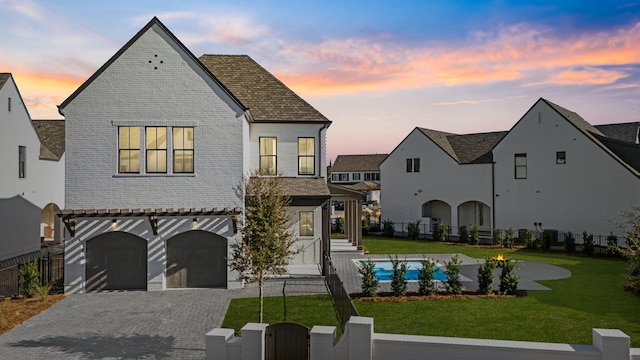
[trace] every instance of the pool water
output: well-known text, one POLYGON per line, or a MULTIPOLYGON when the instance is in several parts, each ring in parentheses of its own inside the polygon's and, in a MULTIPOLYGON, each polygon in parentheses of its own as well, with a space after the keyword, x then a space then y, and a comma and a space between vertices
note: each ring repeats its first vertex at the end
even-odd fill
MULTIPOLYGON (((374 272, 377 280, 382 281, 389 281, 392 279, 393 269, 391 261, 387 260, 371 260, 375 263, 374 272)), ((406 280, 418 280, 418 273, 422 266, 421 260, 409 260, 407 263, 407 267, 406 280)), ((446 281, 448 278, 444 270, 438 266, 434 266, 434 280, 439 281, 446 281)))

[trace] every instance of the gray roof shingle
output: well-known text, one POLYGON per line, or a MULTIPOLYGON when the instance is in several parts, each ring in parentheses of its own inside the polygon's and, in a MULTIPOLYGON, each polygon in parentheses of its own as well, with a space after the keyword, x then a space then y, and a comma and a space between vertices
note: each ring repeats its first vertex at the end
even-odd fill
POLYGON ((41 144, 40 151, 40 159, 57 161, 60 160, 65 151, 65 120, 31 120, 41 144))
POLYGON ((347 172, 370 171, 380 171, 380 165, 388 156, 388 154, 363 154, 359 155, 338 155, 335 161, 332 165, 331 170, 333 172, 347 172))
POLYGON ((0 90, 11 76, 11 73, 0 73, 0 90))
MULTIPOLYGON (((329 197, 330 193, 326 182, 324 178, 307 178, 285 177, 281 177, 282 185, 282 190, 284 194, 290 197, 299 197, 303 196, 320 197, 329 197)), ((249 181, 253 181, 256 178, 252 177, 249 181)))
POLYGON ((601 125, 595 125, 595 129, 596 128, 604 134, 608 138, 615 139, 631 143, 636 143, 640 126, 640 122, 632 122, 630 123, 611 124, 601 125))
POLYGON ((469 164, 488 163, 492 162, 493 157, 491 152, 493 148, 507 133, 506 131, 499 132, 479 133, 465 134, 461 135, 438 131, 430 129, 417 128, 460 164, 469 164))
POLYGON ((254 121, 273 122, 310 122, 331 123, 328 119, 290 89, 273 75, 247 55, 218 55, 206 54, 199 58, 200 62, 251 112, 254 121))

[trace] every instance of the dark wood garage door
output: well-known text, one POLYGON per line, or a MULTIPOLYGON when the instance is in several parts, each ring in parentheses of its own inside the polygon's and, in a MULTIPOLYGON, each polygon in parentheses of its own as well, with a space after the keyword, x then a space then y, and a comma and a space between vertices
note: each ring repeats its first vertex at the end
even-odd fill
POLYGON ((96 237, 87 241, 86 246, 86 291, 109 290, 127 290, 142 289, 146 290, 147 286, 147 242, 138 236, 122 232, 110 232, 96 237))
POLYGON ((174 236, 167 241, 167 266, 166 273, 167 279, 166 283, 168 288, 202 287, 207 288, 227 288, 227 265, 226 261, 227 251, 227 239, 221 236, 204 231, 194 230, 174 236))

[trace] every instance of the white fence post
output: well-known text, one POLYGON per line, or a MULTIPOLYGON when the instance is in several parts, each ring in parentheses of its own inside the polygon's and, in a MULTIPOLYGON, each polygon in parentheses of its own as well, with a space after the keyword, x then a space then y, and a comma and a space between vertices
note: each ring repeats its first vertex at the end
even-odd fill
POLYGON ((602 356, 602 360, 628 360, 630 355, 630 337, 618 329, 600 329, 594 328, 592 331, 593 345, 600 350, 602 356))
POLYGON ((315 325, 310 332, 310 360, 333 360, 333 349, 335 342, 336 327, 332 326, 321 326, 315 325))
POLYGON ((265 335, 268 324, 258 323, 248 323, 241 329, 242 345, 242 360, 264 360, 265 356, 265 335))
POLYGON ((353 315, 347 323, 348 329, 347 333, 348 337, 348 360, 372 360, 372 352, 373 318, 354 316, 353 315))
POLYGON ((215 328, 209 332, 205 336, 205 357, 207 360, 218 359, 227 360, 228 358, 227 344, 233 339, 234 335, 234 329, 219 328, 215 328))

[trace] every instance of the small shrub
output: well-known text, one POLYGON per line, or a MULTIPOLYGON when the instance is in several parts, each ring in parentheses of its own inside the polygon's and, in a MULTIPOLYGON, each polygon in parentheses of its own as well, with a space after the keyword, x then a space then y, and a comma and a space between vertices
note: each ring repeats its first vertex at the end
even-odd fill
POLYGON ((374 270, 375 264, 371 259, 366 260, 368 261, 361 262, 361 267, 359 268, 359 272, 362 276, 362 282, 361 287, 363 296, 369 297, 373 297, 376 295, 378 286, 378 281, 375 276, 374 270))
POLYGON ((345 222, 344 218, 341 217, 336 219, 336 232, 340 233, 344 233, 345 222))
POLYGON ((477 245, 480 243, 479 236, 479 229, 477 224, 475 224, 471 226, 470 231, 469 243, 472 245, 477 245))
POLYGON ((575 252, 576 247, 574 235, 570 232, 566 232, 565 237, 564 248, 567 253, 571 253, 575 252))
POLYGON ((512 248, 514 243, 513 230, 512 228, 508 228, 504 230, 504 234, 503 245, 505 248, 512 248))
POLYGON ((514 295, 516 294, 518 282, 518 278, 515 273, 515 269, 518 262, 509 259, 500 261, 498 266, 501 268, 500 281, 499 290, 501 294, 514 295))
POLYGON ((435 294, 437 290, 434 281, 435 280, 434 269, 432 268, 436 265, 430 260, 428 259, 424 259, 421 261, 422 267, 418 272, 418 278, 419 294, 423 296, 427 296, 435 294))
POLYGON ((395 297, 405 296, 407 291, 407 282, 406 278, 407 268, 407 261, 398 259, 397 255, 395 255, 395 258, 389 257, 392 264, 393 274, 392 272, 391 287, 393 293, 395 297))
POLYGON ((383 221, 383 227, 382 231, 384 236, 388 238, 392 238, 394 236, 395 228, 395 223, 388 219, 383 221))
POLYGON ((619 256, 620 254, 620 249, 618 245, 618 237, 612 233, 609 233, 611 234, 607 236, 607 254, 611 256, 619 256))
POLYGON ((481 264, 478 269, 478 276, 479 293, 485 295, 492 294, 493 290, 494 270, 496 266, 496 262, 490 258, 486 258, 484 264, 481 264))
POLYGON ((47 300, 51 291, 53 284, 49 283, 50 284, 42 285, 37 285, 35 289, 35 292, 38 296, 39 300, 43 302, 47 300))
POLYGON ((419 238, 420 232, 420 224, 421 220, 417 220, 414 222, 409 222, 408 225, 408 237, 411 239, 416 240, 419 238))
POLYGON ((536 239, 534 231, 528 228, 525 232, 525 244, 527 248, 533 250, 537 249, 537 239, 536 239))
POLYGON ((445 271, 448 277, 446 283, 446 288, 449 293, 458 295, 462 293, 462 283, 460 277, 461 267, 461 263, 457 254, 456 253, 445 265, 445 271))
POLYGON ((583 244, 582 253, 589 256, 593 255, 594 251, 594 244, 593 235, 589 234, 585 231, 584 230, 582 237, 583 240, 583 244))
POLYGON ((541 236, 541 246, 542 250, 546 251, 550 251, 553 236, 552 232, 549 230, 544 230, 541 236))
POLYGON ((469 241, 469 236, 468 232, 467 227, 463 225, 463 226, 460 227, 459 234, 459 238, 460 242, 464 242, 465 243, 469 241))
POLYGON ((1 330, 5 329, 8 325, 8 321, 7 321, 4 308, 3 301, 0 301, 0 330, 1 330))
POLYGON ((38 265, 38 260, 36 260, 22 264, 19 271, 20 275, 22 276, 23 282, 22 294, 28 298, 32 298, 36 293, 36 287, 38 286, 40 278, 39 274, 38 265))
POLYGON ((502 245, 503 241, 503 232, 501 229, 497 228, 498 229, 494 229, 492 236, 493 244, 497 244, 502 245))
POLYGON ((361 221, 362 225, 361 226, 362 230, 362 234, 363 236, 367 236, 369 232, 369 219, 362 219, 361 221))
POLYGON ((435 241, 439 241, 443 242, 447 240, 448 234, 448 225, 445 223, 440 223, 434 227, 433 234, 433 238, 435 241))

